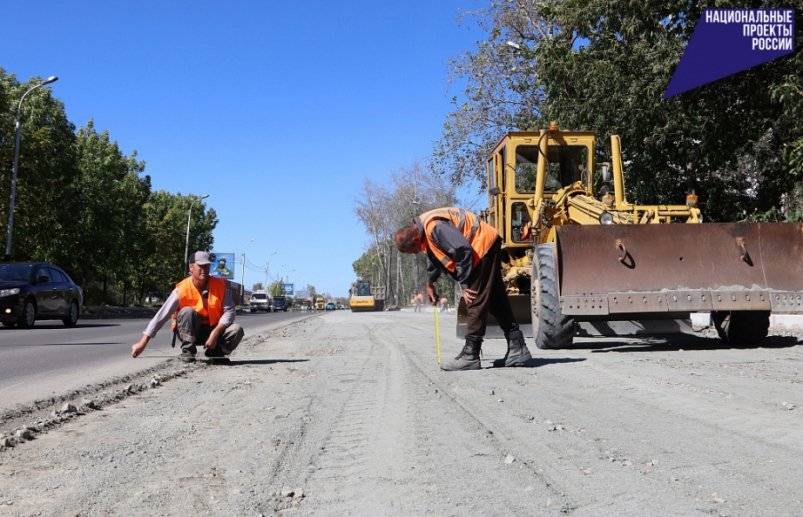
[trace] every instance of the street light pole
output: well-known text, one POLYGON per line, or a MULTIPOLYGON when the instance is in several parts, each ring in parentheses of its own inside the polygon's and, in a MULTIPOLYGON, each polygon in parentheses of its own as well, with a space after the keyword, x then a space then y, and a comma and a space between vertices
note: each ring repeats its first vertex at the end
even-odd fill
POLYGON ((266 281, 266 285, 265 287, 267 291, 269 288, 269 284, 270 280, 269 279, 270 259, 279 252, 276 250, 269 254, 267 259, 266 260, 265 277, 266 281))
POLYGON ((245 253, 242 253, 242 272, 241 281, 243 288, 244 290, 245 288, 245 263, 246 257, 245 253))
POLYGON ((21 139, 21 107, 24 100, 32 91, 58 80, 58 76, 50 76, 45 80, 29 88, 21 97, 17 109, 15 119, 15 146, 12 167, 11 184, 9 200, 9 211, 7 225, 5 253, 5 260, 10 261, 11 257, 15 206, 18 169, 18 163, 21 139))
MULTIPOLYGON (((188 252, 189 239, 191 216, 192 208, 195 200, 191 200, 188 211, 188 216, 186 233, 185 244, 185 251, 184 255, 185 259, 185 272, 188 272, 189 268, 188 263, 189 265, 188 259, 189 261, 188 252)), ((197 199, 199 202, 209 197, 209 195, 205 195, 197 199)))

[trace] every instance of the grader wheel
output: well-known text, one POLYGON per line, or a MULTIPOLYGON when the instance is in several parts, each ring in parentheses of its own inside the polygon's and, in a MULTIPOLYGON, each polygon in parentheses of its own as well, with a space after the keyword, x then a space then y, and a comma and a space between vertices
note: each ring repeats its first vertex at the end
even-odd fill
POLYGON ((538 349, 559 349, 571 347, 575 331, 575 323, 573 318, 561 315, 560 300, 558 290, 555 244, 542 244, 536 246, 531 287, 531 304, 533 333, 538 349))
POLYGON ((711 314, 713 322, 719 336, 725 343, 735 345, 758 345, 765 339, 768 333, 770 313, 765 311, 716 311, 711 314))

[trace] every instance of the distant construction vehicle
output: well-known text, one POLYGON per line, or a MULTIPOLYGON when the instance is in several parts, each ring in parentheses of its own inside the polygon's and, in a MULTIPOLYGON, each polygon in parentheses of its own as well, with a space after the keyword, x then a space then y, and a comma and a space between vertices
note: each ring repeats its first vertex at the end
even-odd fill
MULTIPOLYGON (((547 129, 536 132, 511 132, 499 141, 487 163, 489 207, 481 213, 482 219, 496 229, 503 240, 503 276, 514 313, 520 322, 532 322, 536 346, 546 349, 570 347, 579 321, 603 326, 618 320, 688 319, 690 312, 710 312, 719 336, 728 343, 757 343, 767 337, 770 313, 803 313, 803 225, 795 223, 703 223, 694 192, 688 194, 684 205, 635 205, 626 200, 620 136, 611 136, 611 164, 601 164, 599 174, 595 174, 596 138, 593 132, 563 131, 553 122, 547 129), (532 231, 528 239, 522 237, 528 224, 532 231)), ((458 310, 458 333, 466 315, 462 301, 458 310)))
POLYGON ((366 280, 358 280, 351 285, 349 300, 349 305, 352 312, 383 311, 385 301, 384 292, 384 288, 378 287, 372 288, 371 283, 366 280))
POLYGON ((319 310, 324 310, 326 302, 325 297, 321 296, 322 295, 318 295, 314 297, 314 310, 318 311, 319 310))

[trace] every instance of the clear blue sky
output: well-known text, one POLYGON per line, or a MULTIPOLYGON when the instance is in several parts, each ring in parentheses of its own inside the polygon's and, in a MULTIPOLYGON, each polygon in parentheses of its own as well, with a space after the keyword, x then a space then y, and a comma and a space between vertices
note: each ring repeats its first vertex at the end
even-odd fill
MULTIPOLYGON (((126 152, 137 150, 157 190, 212 195, 206 202, 218 212, 220 222, 214 234, 216 251, 245 253, 249 263, 263 265, 270 258, 270 277, 282 274, 299 288, 309 284, 335 295, 344 295, 354 277, 351 265, 365 247, 367 236, 353 213, 355 197, 365 177, 382 182, 399 169, 429 155, 458 88, 448 86, 448 61, 473 47, 483 36, 474 19, 461 17, 466 11, 487 6, 482 0, 455 0, 386 2, 313 0, 308 2, 120 2, 15 2, 4 5, 2 67, 24 81, 33 75, 59 75, 52 91, 65 103, 68 116, 79 128, 92 118, 99 130, 107 129, 126 152)), ((246 270, 246 285, 264 279, 264 273, 246 270)))

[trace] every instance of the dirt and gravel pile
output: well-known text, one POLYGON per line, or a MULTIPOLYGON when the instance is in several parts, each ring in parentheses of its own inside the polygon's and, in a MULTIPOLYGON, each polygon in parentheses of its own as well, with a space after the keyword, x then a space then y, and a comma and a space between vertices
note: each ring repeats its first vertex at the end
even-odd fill
MULTIPOLYGON (((534 367, 449 373, 435 369, 431 315, 401 312, 355 314, 339 311, 281 328, 243 345, 229 366, 199 365, 153 389, 142 390, 116 403, 70 419, 46 433, 0 453, 0 514, 176 514, 199 513, 253 515, 281 513, 328 514, 631 514, 795 515, 803 513, 803 475, 802 348, 797 338, 775 338, 764 348, 730 349, 707 337, 679 340, 580 339, 576 350, 537 352, 534 367)), ((487 341, 483 364, 505 353, 501 341, 487 341)), ((444 339, 444 355, 458 350, 456 339, 444 339)))

